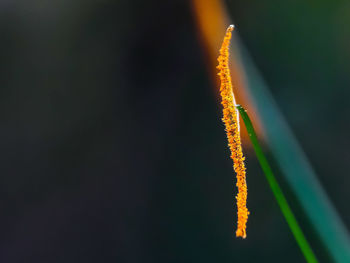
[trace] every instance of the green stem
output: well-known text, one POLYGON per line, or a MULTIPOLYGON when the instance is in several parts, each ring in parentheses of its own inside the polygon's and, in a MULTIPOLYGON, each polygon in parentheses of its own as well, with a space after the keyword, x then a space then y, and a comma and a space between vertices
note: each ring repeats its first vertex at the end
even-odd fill
POLYGON ((251 121, 248 115, 243 107, 239 105, 236 106, 239 111, 244 123, 251 141, 257 157, 260 164, 269 184, 272 191, 285 218, 305 258, 307 262, 312 263, 318 262, 300 227, 281 189, 264 154, 261 147, 259 143, 254 129, 251 121))

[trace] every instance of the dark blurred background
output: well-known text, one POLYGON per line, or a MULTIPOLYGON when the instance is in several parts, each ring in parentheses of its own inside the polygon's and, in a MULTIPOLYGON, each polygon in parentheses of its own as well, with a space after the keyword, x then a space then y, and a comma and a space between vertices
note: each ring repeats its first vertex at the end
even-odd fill
MULTIPOLYGON (((302 256, 276 204, 253 154, 247 148, 248 204, 251 214, 248 224, 248 238, 243 240, 234 237, 236 221, 234 176, 221 117, 221 108, 217 100, 217 89, 212 81, 196 26, 190 1, 64 0, 1 0, 0 5, 0 220, 0 263, 21 262, 304 262, 302 256)), ((350 228, 349 187, 350 130, 348 101, 350 96, 350 5, 349 1, 277 0, 232 1, 225 3, 243 41, 268 84, 279 107, 289 123, 346 226, 350 228)), ((320 262, 329 262, 326 254, 320 262)))

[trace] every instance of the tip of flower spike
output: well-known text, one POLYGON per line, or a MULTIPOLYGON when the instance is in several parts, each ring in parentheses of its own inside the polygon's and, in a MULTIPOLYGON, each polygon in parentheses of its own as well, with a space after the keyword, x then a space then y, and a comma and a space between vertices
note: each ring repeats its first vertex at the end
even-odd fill
POLYGON ((244 240, 246 237, 246 232, 240 229, 236 231, 236 237, 242 237, 244 240))
POLYGON ((234 30, 235 27, 232 23, 227 29, 228 32, 230 32, 234 30))

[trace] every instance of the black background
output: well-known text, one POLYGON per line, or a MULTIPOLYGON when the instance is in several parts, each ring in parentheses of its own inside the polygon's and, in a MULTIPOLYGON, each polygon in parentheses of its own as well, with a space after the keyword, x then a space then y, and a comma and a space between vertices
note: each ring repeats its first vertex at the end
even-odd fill
MULTIPOLYGON (((248 150, 247 157, 250 219, 248 225, 248 239, 244 240, 234 238, 235 220, 234 177, 221 118, 221 112, 199 40, 189 1, 58 1, 17 1, 0 1, 0 261, 5 262, 275 262, 302 262, 302 256, 272 196, 253 154, 248 150)), ((269 1, 227 1, 227 9, 239 27, 238 31, 270 87, 275 98, 299 140, 346 225, 350 225, 349 192, 349 95, 349 29, 349 5, 345 1, 334 3, 323 1, 269 1)))

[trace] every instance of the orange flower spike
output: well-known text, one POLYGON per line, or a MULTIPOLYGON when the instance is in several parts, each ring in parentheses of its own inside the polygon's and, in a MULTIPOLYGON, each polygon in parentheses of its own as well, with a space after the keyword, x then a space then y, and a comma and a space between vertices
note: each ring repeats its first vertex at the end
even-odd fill
POLYGON ((221 80, 220 93, 222 98, 223 114, 223 121, 225 125, 228 141, 228 145, 230 149, 235 171, 237 176, 237 181, 236 185, 238 188, 238 193, 236 197, 237 203, 237 212, 238 218, 236 236, 239 237, 246 238, 246 225, 248 218, 249 212, 246 206, 247 198, 246 171, 242 149, 240 136, 239 115, 238 110, 235 108, 236 104, 235 98, 233 93, 232 84, 229 67, 229 46, 234 26, 230 25, 227 30, 220 50, 220 54, 218 58, 219 64, 218 66, 220 79, 221 80))

